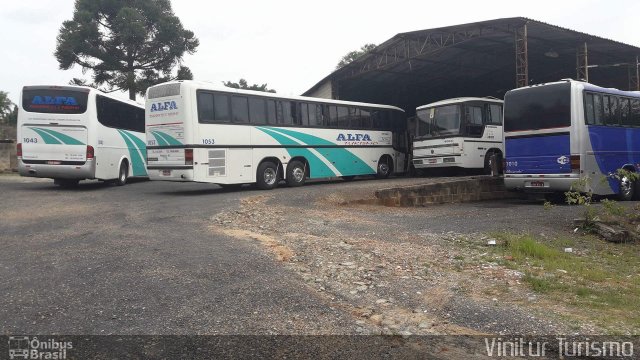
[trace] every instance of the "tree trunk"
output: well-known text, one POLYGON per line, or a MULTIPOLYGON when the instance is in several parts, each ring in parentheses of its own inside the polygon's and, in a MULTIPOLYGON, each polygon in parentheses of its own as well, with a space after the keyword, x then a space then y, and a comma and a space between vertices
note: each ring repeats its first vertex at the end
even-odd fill
POLYGON ((129 93, 129 99, 135 101, 136 99, 136 94, 135 77, 134 60, 133 58, 129 58, 128 63, 128 67, 127 82, 129 93))

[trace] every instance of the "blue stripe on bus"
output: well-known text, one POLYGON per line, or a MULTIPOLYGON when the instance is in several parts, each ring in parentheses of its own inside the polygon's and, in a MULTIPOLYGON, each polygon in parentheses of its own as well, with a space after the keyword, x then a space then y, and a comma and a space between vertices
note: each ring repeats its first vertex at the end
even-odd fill
MULTIPOLYGON (((640 172, 640 128, 628 128, 609 126, 588 126, 589 139, 593 150, 595 159, 601 173, 605 176, 614 173, 619 169, 626 165, 632 165, 640 172)), ((608 177, 608 182, 611 188, 615 193, 619 193, 619 182, 612 177, 608 177)))
POLYGON ((505 173, 518 174, 552 174, 567 173, 571 172, 570 157, 570 136, 566 134, 556 135, 543 134, 545 136, 539 136, 516 138, 505 138, 505 152, 507 155, 505 173))

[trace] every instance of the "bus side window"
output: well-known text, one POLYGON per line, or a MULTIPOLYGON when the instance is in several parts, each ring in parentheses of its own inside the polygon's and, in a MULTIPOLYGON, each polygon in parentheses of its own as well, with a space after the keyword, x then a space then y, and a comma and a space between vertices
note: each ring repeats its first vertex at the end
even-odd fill
POLYGON ((368 109, 360 109, 361 121, 361 127, 364 129, 371 129, 372 125, 371 117, 370 113, 368 109))
POLYGON ((343 129, 348 129, 349 127, 349 115, 348 108, 343 106, 338 106, 337 109, 337 127, 343 129))
POLYGON ((487 119, 487 124, 496 125, 502 125, 502 106, 497 104, 489 104, 488 109, 489 113, 487 119))
POLYGON ((479 106, 467 106, 467 135, 472 136, 481 136, 483 132, 484 127, 483 122, 484 124, 483 117, 483 107, 479 106))
POLYGON ((277 124, 282 125, 292 125, 291 108, 291 103, 287 101, 278 101, 276 108, 276 119, 277 124))
POLYGON ((631 125, 631 119, 630 112, 631 108, 630 103, 630 99, 628 98, 620 98, 620 125, 624 126, 628 126, 631 125))
POLYGON ((316 119, 315 126, 324 127, 328 124, 328 122, 325 115, 323 115, 323 106, 319 104, 317 104, 312 106, 316 107, 315 108, 315 114, 316 119))
POLYGON ((594 103, 594 95, 590 93, 585 93, 585 118, 586 124, 591 125, 595 124, 594 103))
POLYGON ((631 126, 640 127, 640 99, 633 99, 631 103, 631 117, 630 124, 631 126))
POLYGON ((276 102, 273 100, 267 100, 267 115, 266 113, 267 124, 276 124, 276 102))
POLYGON ((301 125, 305 127, 309 127, 309 119, 308 104, 304 103, 300 103, 300 115, 301 125))
POLYGON ((602 95, 598 94, 593 94, 594 119, 593 125, 604 125, 604 118, 603 99, 602 95))
POLYGON ((361 122, 360 114, 360 110, 357 108, 350 107, 349 109, 348 107, 349 117, 349 128, 352 129, 359 129, 362 127, 361 122))
POLYGON ((209 93, 200 92, 197 94, 197 98, 198 118, 200 123, 210 123, 214 122, 214 98, 213 94, 209 93))
POLYGON ((299 113, 299 103, 295 102, 290 102, 290 104, 291 124, 297 125, 301 125, 301 121, 299 113))
POLYGON ((307 106, 308 112, 308 120, 309 118, 308 126, 312 127, 317 126, 317 118, 316 105, 314 104, 304 104, 307 106))
POLYGON ((329 114, 329 122, 328 126, 333 128, 337 127, 338 122, 337 107, 335 106, 328 106, 329 114))
POLYGON ((605 124, 612 126, 619 126, 619 113, 618 98, 614 96, 604 96, 603 98, 604 106, 605 124))
POLYGON ((234 123, 248 123, 249 121, 248 97, 232 96, 231 101, 232 118, 234 123))
POLYGON ((214 94, 214 116, 215 122, 229 122, 230 118, 229 97, 226 95, 214 94))
POLYGON ((252 124, 262 125, 267 123, 267 115, 265 107, 265 100, 260 98, 250 97, 249 100, 249 106, 250 120, 252 124))

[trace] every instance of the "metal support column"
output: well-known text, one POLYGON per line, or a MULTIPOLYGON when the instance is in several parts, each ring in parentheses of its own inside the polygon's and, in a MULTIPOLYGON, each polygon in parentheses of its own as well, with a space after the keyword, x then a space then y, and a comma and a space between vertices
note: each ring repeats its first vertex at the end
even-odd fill
POLYGON ((527 26, 526 24, 521 27, 515 30, 515 34, 516 66, 516 88, 527 86, 529 85, 528 70, 528 58, 527 35, 527 26))
POLYGON ((636 56, 635 61, 630 64, 629 64, 628 68, 629 86, 629 90, 632 91, 640 91, 640 77, 639 60, 638 56, 636 56))
POLYGON ((577 58, 576 65, 576 70, 577 72, 576 79, 588 82, 589 80, 588 56, 588 51, 587 44, 586 42, 578 48, 576 54, 577 58))

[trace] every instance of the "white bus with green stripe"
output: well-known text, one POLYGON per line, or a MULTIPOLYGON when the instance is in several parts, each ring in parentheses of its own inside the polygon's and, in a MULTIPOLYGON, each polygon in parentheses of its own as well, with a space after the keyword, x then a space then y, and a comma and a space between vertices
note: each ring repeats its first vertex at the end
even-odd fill
POLYGON ((146 164, 146 147, 144 137, 144 107, 132 101, 119 99, 95 89, 81 86, 25 86, 22 91, 18 119, 18 166, 20 175, 32 177, 51 178, 58 184, 64 186, 72 186, 85 179, 96 179, 114 182, 119 185, 124 185, 129 177, 147 177, 146 164))
POLYGON ((278 94, 234 89, 196 81, 175 81, 154 86, 147 89, 146 118, 149 179, 154 180, 206 182, 222 186, 255 183, 262 189, 272 189, 282 181, 291 186, 303 185, 307 179, 340 177, 349 180, 362 175, 373 175, 383 178, 406 170, 408 139, 404 110, 392 106, 295 96, 282 96, 278 94))

